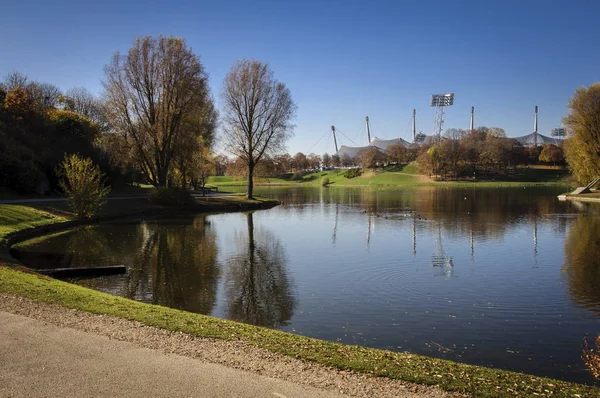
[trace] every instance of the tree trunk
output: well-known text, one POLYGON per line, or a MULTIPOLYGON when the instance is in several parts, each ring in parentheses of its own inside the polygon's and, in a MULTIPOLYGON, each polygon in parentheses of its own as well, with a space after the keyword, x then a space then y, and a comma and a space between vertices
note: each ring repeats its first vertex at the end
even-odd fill
POLYGON ((182 161, 181 170, 181 187, 184 189, 188 188, 187 187, 187 181, 186 168, 184 163, 182 161))
POLYGON ((248 166, 248 171, 247 192, 247 196, 246 194, 247 199, 253 199, 253 174, 254 166, 253 162, 250 162, 248 166))
POLYGON ((162 171, 158 177, 158 186, 161 187, 166 187, 167 185, 167 177, 166 173, 162 173, 162 171))

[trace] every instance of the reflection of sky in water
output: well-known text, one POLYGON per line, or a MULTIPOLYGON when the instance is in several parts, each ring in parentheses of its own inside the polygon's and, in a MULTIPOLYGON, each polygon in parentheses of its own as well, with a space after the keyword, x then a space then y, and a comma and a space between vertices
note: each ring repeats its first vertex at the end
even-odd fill
MULTIPOLYGON (((179 278, 192 295, 195 286, 204 281, 203 295, 193 296, 190 308, 209 308, 210 314, 274 326, 283 324, 282 329, 320 338, 395 350, 406 350, 470 363, 501 367, 573 380, 591 381, 580 359, 582 337, 600 332, 599 252, 579 256, 579 247, 565 253, 565 244, 577 245, 578 238, 568 240, 569 234, 596 233, 598 208, 557 202, 554 190, 491 190, 427 189, 395 192, 341 189, 267 190, 286 204, 272 210, 255 212, 251 218, 251 230, 247 214, 208 215, 202 234, 192 233, 198 227, 174 226, 164 241, 165 247, 185 238, 188 241, 182 253, 204 244, 198 254, 210 250, 212 263, 200 271, 212 278, 210 287, 203 278, 191 282, 183 273, 190 272, 191 277, 199 272, 192 256, 187 259, 189 264, 169 271, 162 280, 158 271, 148 272, 148 280, 161 280, 159 287, 148 283, 163 303, 175 302, 168 297, 179 297, 179 303, 187 302, 171 290, 164 291, 164 283, 179 278), (214 296, 214 302, 207 307, 192 301, 214 296), (254 270, 249 273, 249 254, 254 247, 254 270), (253 246, 248 242, 252 230, 253 246)), ((116 277, 84 282, 102 290, 114 291, 116 277)), ((169 247, 167 258, 185 258, 169 247)), ((119 240, 119 229, 110 232, 111 239, 119 240)), ((60 248, 60 238, 52 244, 60 248)))

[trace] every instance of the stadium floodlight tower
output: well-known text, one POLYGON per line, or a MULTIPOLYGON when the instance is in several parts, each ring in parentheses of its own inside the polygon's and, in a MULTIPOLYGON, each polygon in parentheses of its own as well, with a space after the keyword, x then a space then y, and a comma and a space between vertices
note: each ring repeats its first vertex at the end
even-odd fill
POLYGON ((436 111, 434 125, 434 129, 433 133, 437 135, 438 141, 440 141, 443 128, 445 109, 445 107, 453 105, 454 101, 454 93, 449 93, 447 94, 437 94, 431 95, 430 104, 431 107, 435 107, 436 111))
POLYGON ((567 134, 565 128, 552 128, 551 131, 551 136, 553 137, 562 138, 566 137, 567 134))
POLYGON ((336 150, 336 155, 338 152, 338 147, 335 133, 336 129, 335 126, 332 125, 331 128, 333 134, 334 142, 336 150))

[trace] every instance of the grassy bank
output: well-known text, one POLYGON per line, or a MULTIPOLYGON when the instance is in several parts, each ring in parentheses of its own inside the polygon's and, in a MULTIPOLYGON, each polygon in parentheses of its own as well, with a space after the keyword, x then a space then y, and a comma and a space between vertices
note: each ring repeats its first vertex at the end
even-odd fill
POLYGON ((70 215, 61 215, 60 213, 41 210, 34 207, 23 205, 14 205, 0 204, 0 241, 9 234, 20 230, 42 226, 57 223, 69 221, 70 215))
MULTIPOLYGON (((11 234, 21 231, 75 220, 75 214, 69 209, 67 201, 58 201, 20 204, 0 204, 0 242, 11 234)), ((221 197, 201 197, 193 207, 175 210, 181 210, 201 212, 212 212, 246 210, 269 208, 279 204, 275 199, 257 197, 250 201, 241 194, 221 197)), ((109 199, 104 207, 98 213, 98 219, 117 217, 121 215, 125 216, 133 213, 169 211, 169 208, 153 205, 145 198, 133 198, 131 199, 109 199)))
MULTIPOLYGON (((360 176, 353 178, 346 178, 344 174, 346 170, 331 170, 304 174, 300 177, 287 174, 278 178, 255 178, 254 185, 263 186, 321 186, 321 178, 328 177, 331 186, 347 187, 376 186, 391 188, 405 188, 415 186, 468 186, 479 187, 555 185, 560 184, 566 184, 565 180, 568 175, 566 170, 544 167, 527 167, 519 168, 511 175, 505 176, 501 179, 473 179, 454 181, 433 181, 429 178, 418 173, 418 166, 414 162, 405 166, 392 166, 370 170, 364 170, 360 176)), ((242 187, 246 185, 246 179, 241 177, 221 176, 215 176, 208 179, 209 184, 222 187, 242 187)))
POLYGON ((512 397, 516 396, 535 397, 563 396, 568 397, 589 397, 600 396, 600 389, 592 387, 511 372, 468 365, 406 353, 398 353, 323 341, 272 330, 154 305, 145 304, 91 290, 78 286, 12 268, 0 266, 0 292, 14 294, 34 300, 98 314, 110 315, 141 322, 146 325, 203 337, 242 341, 278 353, 342 369, 346 369, 428 385, 438 385, 446 390, 473 394, 479 397, 512 397))

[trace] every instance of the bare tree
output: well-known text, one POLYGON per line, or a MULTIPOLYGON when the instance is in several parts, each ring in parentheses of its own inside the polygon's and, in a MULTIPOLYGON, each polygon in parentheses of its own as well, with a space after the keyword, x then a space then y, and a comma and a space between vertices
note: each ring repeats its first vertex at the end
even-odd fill
POLYGON ((47 83, 32 82, 26 85, 26 90, 30 96, 36 103, 39 108, 42 109, 56 108, 60 101, 61 96, 61 92, 59 88, 53 84, 47 83))
POLYGON ((180 177, 181 185, 184 189, 188 186, 188 182, 195 182, 195 186, 199 180, 200 185, 204 186, 206 179, 206 172, 214 168, 211 151, 214 143, 218 116, 217 112, 209 95, 207 92, 204 101, 204 105, 200 112, 195 112, 185 117, 182 127, 182 131, 176 145, 175 158, 176 167, 180 177))
POLYGON ((321 162, 322 160, 320 156, 316 154, 312 153, 308 155, 307 159, 309 163, 309 167, 312 169, 316 169, 320 168, 321 162))
POLYGON ((322 155, 322 159, 323 165, 325 168, 329 168, 331 164, 332 160, 331 156, 327 153, 325 153, 322 155))
POLYGON ((66 91, 65 95, 66 99, 66 105, 69 110, 88 117, 95 111, 97 100, 91 92, 87 89, 83 87, 75 87, 66 91))
POLYGON ((340 156, 336 153, 331 156, 331 163, 333 167, 340 167, 341 163, 340 156))
POLYGON ((294 157, 295 164, 297 169, 306 169, 308 166, 308 162, 307 158, 302 152, 298 152, 294 157))
POLYGON ((17 88, 25 89, 28 83, 28 77, 21 72, 13 71, 6 75, 4 81, 4 87, 7 92, 17 88))
POLYGON ((181 38, 157 36, 148 36, 136 40, 126 55, 116 52, 110 64, 105 69, 106 77, 103 83, 105 91, 107 114, 115 131, 121 134, 125 143, 135 151, 137 161, 151 183, 156 186, 166 186, 178 147, 178 142, 183 130, 183 121, 189 116, 199 111, 204 106, 208 91, 206 74, 199 59, 181 38))
POLYGON ((292 99, 289 89, 282 83, 277 81, 268 65, 258 61, 242 60, 235 63, 225 79, 223 90, 224 142, 229 151, 243 160, 246 164, 248 173, 247 194, 248 199, 253 197, 253 178, 255 166, 265 154, 274 154, 278 151, 283 149, 285 141, 290 137, 293 127, 290 123, 294 116, 296 107, 292 99))

